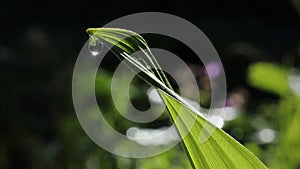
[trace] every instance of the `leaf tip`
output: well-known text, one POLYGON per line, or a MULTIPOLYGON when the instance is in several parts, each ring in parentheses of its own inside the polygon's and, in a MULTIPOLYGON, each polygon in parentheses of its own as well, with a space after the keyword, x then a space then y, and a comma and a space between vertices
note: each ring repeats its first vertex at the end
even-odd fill
POLYGON ((99 28, 87 28, 86 31, 86 33, 90 34, 88 35, 93 35, 95 32, 99 30, 99 28))

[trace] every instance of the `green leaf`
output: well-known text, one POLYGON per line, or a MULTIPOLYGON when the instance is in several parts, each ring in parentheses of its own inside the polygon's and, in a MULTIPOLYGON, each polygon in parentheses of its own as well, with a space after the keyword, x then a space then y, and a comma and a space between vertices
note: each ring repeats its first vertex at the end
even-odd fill
POLYGON ((288 72, 286 68, 271 63, 261 62, 250 65, 248 72, 248 80, 251 85, 264 90, 277 94, 282 96, 290 93, 290 90, 288 82, 288 72))
POLYGON ((113 46, 112 51, 118 56, 128 61, 128 66, 134 70, 140 70, 145 74, 141 77, 151 85, 157 88, 169 112, 169 114, 183 140, 183 143, 189 157, 191 163, 194 168, 215 169, 250 169, 254 168, 256 169, 267 168, 256 156, 226 133, 209 122, 196 109, 191 106, 182 98, 174 92, 169 82, 150 50, 145 40, 140 35, 128 30, 113 28, 91 28, 86 30, 91 36, 99 38, 107 46, 113 46), (144 55, 134 56, 136 55, 130 55, 141 49, 144 55), (206 141, 202 142, 201 137, 209 136, 206 134, 211 134, 206 141), (213 129, 217 129, 211 133, 213 129))
MULTIPOLYGON (((190 116, 196 116, 196 121, 192 128, 189 131, 189 133, 183 140, 192 162, 195 168, 222 169, 226 169, 245 168, 249 169, 254 168, 266 168, 262 162, 252 153, 231 137, 222 130, 218 128, 214 131, 210 137, 203 143, 199 143, 199 136, 205 124, 210 124, 205 128, 214 128, 213 124, 209 123, 203 118, 190 110, 190 109, 183 107, 182 113, 182 120, 180 120, 175 124, 180 134, 186 132, 187 128, 186 129, 187 124, 193 117, 190 116)), ((181 109, 182 106, 180 102, 168 95, 162 94, 162 97, 170 113, 171 117, 178 117, 177 111, 181 109)))

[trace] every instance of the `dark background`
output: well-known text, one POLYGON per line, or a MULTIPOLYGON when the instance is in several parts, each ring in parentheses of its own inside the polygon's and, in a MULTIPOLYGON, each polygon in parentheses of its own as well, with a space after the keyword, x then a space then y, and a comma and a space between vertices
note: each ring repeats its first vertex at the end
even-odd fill
MULTIPOLYGON (((69 159, 69 154, 76 153, 76 147, 68 146, 72 143, 65 142, 65 134, 60 129, 65 120, 71 118, 76 118, 71 99, 71 82, 73 67, 81 48, 88 38, 85 29, 91 27, 100 27, 109 22, 122 16, 139 12, 163 12, 173 14, 183 18, 198 26, 208 37, 216 48, 224 65, 229 90, 236 86, 247 85, 244 78, 247 66, 252 62, 261 61, 277 62, 288 65, 292 62, 294 67, 299 67, 300 33, 300 22, 296 6, 289 0, 266 0, 220 1, 214 0, 194 2, 184 1, 100 1, 89 2, 81 1, 18 1, 0 1, 0 91, 1 95, 0 100, 0 168, 72 168, 66 161, 75 161, 80 159, 69 159), (36 161, 44 163, 35 166, 36 161), (245 46, 236 46, 241 43, 246 44, 245 46)), ((84 134, 77 121, 73 132, 84 134)), ((263 98, 265 93, 250 89, 254 91, 252 95, 263 98)), ((73 141, 78 141, 76 134, 72 135, 73 141)), ((165 46, 158 42, 157 46, 165 46)), ((189 57, 184 59, 189 62, 189 57)))

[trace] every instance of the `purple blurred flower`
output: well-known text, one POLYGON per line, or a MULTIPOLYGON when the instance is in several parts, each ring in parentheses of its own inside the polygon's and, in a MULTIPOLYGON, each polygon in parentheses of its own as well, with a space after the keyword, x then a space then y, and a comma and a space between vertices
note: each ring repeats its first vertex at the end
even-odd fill
POLYGON ((219 64, 216 62, 212 62, 210 63, 205 66, 207 74, 208 74, 209 78, 214 79, 219 76, 221 72, 221 68, 219 64))

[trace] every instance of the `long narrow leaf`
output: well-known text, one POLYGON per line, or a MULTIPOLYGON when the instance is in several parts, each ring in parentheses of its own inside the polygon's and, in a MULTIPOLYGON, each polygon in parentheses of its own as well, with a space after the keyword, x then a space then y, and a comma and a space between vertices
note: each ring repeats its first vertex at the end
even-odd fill
POLYGON ((129 67, 136 69, 144 73, 143 79, 158 89, 159 93, 167 107, 170 116, 183 140, 184 145, 190 158, 191 163, 194 168, 215 169, 261 169, 266 167, 257 157, 221 129, 217 128, 205 142, 199 142, 200 133, 215 127, 215 126, 207 121, 196 109, 191 106, 182 98, 174 92, 168 80, 150 50, 145 40, 139 35, 129 30, 113 28, 89 28, 87 33, 98 38, 108 46, 115 46, 112 50, 114 54, 126 60, 130 63, 129 67), (142 50, 143 55, 135 56, 130 54, 142 50), (196 119, 195 123, 190 124, 193 119, 196 119), (184 136, 188 131, 188 135, 184 136))

